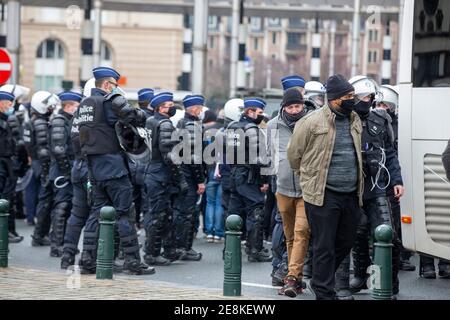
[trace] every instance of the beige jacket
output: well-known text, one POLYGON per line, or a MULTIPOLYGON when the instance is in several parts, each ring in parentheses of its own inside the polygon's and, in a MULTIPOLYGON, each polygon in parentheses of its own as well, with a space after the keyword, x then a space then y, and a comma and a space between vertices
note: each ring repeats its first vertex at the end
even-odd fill
MULTIPOLYGON (((324 107, 302 118, 296 125, 294 131, 287 148, 287 157, 291 167, 296 173, 300 175, 300 186, 303 193, 304 201, 317 206, 322 206, 324 201, 324 196, 329 167, 331 160, 336 135, 335 120, 336 115, 331 111, 329 106, 325 105, 324 107)), ((358 189, 359 205, 362 206, 362 200, 364 181, 362 166, 361 141, 362 125, 359 116, 354 112, 351 113, 350 126, 359 166, 358 183, 358 189)))

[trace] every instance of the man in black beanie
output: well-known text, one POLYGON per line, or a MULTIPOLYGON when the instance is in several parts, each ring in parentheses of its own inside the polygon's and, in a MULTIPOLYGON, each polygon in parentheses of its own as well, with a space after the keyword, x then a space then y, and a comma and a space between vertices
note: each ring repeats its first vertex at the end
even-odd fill
POLYGON ((357 114, 353 112, 354 100, 354 89, 342 75, 336 75, 329 78, 326 85, 327 91, 327 102, 324 107, 301 119, 295 126, 294 132, 287 149, 287 156, 292 169, 300 174, 300 185, 311 232, 313 259, 313 271, 311 286, 317 299, 335 299, 336 295, 334 290, 335 280, 335 272, 345 257, 349 254, 356 236, 356 228, 362 204, 363 185, 364 181, 362 168, 361 141, 362 124, 357 114))

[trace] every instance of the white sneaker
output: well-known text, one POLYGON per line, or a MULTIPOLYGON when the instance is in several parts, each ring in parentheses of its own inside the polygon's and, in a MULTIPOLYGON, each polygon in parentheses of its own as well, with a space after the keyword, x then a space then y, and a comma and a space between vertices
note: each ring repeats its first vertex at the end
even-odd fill
POLYGON ((220 243, 224 241, 224 238, 223 237, 215 236, 214 237, 214 242, 220 243))
POLYGON ((210 243, 214 242, 214 237, 211 235, 207 235, 206 239, 208 243, 210 243))

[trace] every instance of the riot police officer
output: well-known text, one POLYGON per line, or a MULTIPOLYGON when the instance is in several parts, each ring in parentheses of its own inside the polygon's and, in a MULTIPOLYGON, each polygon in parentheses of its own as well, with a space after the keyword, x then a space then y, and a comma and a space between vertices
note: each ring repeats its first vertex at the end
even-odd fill
POLYGON ((239 121, 233 122, 227 127, 226 133, 227 139, 227 159, 233 159, 231 167, 231 196, 229 204, 229 214, 238 214, 244 211, 247 216, 247 233, 246 250, 249 262, 269 262, 273 259, 268 250, 263 248, 264 193, 267 191, 268 187, 266 176, 261 175, 261 168, 268 164, 265 158, 265 142, 258 126, 264 118, 263 112, 266 105, 264 100, 257 98, 246 98, 244 101, 244 112, 241 116, 239 121))
MULTIPOLYGON (((73 121, 70 132, 70 139, 74 156, 74 160, 70 175, 71 182, 73 189, 72 206, 70 216, 67 221, 66 230, 64 236, 63 255, 61 259, 61 268, 66 269, 70 266, 75 264, 75 256, 78 250, 78 244, 82 229, 85 225, 87 219, 89 215, 92 203, 91 192, 91 186, 88 175, 87 159, 82 155, 79 137, 79 126, 77 121, 73 121)), ((74 93, 70 101, 81 103, 83 96, 74 93)), ((74 114, 74 119, 78 119, 78 108, 74 114)))
POLYGON ((75 121, 79 126, 80 142, 82 153, 87 159, 89 172, 92 177, 94 202, 92 208, 92 212, 87 220, 84 235, 83 250, 81 258, 81 273, 95 273, 96 265, 96 255, 100 210, 103 206, 112 205, 116 210, 117 226, 125 259, 123 268, 126 273, 138 275, 155 273, 154 269, 141 262, 138 239, 134 225, 134 220, 132 208, 132 187, 128 176, 129 172, 116 134, 115 127, 117 123, 140 125, 145 121, 145 116, 141 110, 132 107, 122 94, 117 82, 121 76, 114 69, 106 67, 98 67, 93 69, 95 81, 95 88, 91 90, 91 95, 81 102, 75 121))
POLYGON ((43 246, 50 245, 50 241, 47 237, 50 229, 53 194, 53 181, 50 180, 50 170, 51 158, 49 132, 49 121, 53 111, 60 102, 58 96, 46 91, 38 91, 32 96, 31 105, 31 117, 30 121, 26 122, 24 128, 24 139, 28 152, 32 159, 32 165, 33 171, 36 177, 40 177, 40 186, 36 216, 37 220, 34 232, 32 236, 32 246, 43 246))
POLYGON ((179 164, 175 164, 171 154, 173 147, 178 143, 173 136, 175 129, 170 119, 177 112, 173 102, 173 94, 169 92, 163 92, 156 95, 151 101, 151 105, 155 111, 154 116, 147 119, 146 123, 146 127, 151 137, 151 159, 146 171, 145 180, 146 193, 148 196, 148 205, 144 217, 144 224, 146 232, 146 240, 144 249, 145 253, 145 262, 151 265, 168 265, 173 261, 179 258, 176 252, 173 218, 173 206, 176 194, 185 194, 188 187, 179 164), (161 247, 164 247, 164 253, 161 255, 161 247))
MULTIPOLYGON (((16 145, 15 155, 13 157, 13 163, 14 173, 17 177, 17 180, 15 196, 11 199, 10 206, 10 214, 14 214, 18 220, 25 218, 24 211, 23 191, 29 182, 32 175, 28 171, 29 169, 28 156, 23 139, 23 124, 25 107, 21 103, 28 95, 30 91, 29 88, 16 84, 7 84, 0 87, 0 91, 5 91, 13 94, 15 98, 13 105, 14 113, 8 117, 8 123, 11 129, 16 145)), ((21 241, 22 237, 12 237, 11 242, 21 241)))
POLYGON ((180 253, 180 260, 186 260, 198 261, 203 257, 201 253, 197 252, 192 248, 194 235, 195 208, 198 196, 204 194, 206 181, 205 170, 202 160, 202 154, 203 150, 202 146, 203 140, 201 119, 199 117, 202 112, 205 100, 203 96, 199 95, 187 95, 183 100, 185 111, 184 117, 178 121, 177 128, 180 134, 183 138, 184 150, 179 156, 183 157, 181 168, 188 186, 188 193, 177 198, 174 207, 174 216, 176 228, 176 246, 180 253), (184 152, 190 153, 185 155, 184 152))
MULTIPOLYGON (((226 129, 231 123, 235 121, 239 121, 242 112, 244 108, 244 100, 242 99, 235 98, 227 101, 224 106, 224 127, 217 134, 222 136, 218 140, 224 144, 222 148, 218 149, 222 152, 218 154, 219 169, 218 173, 221 179, 222 187, 222 199, 221 203, 223 208, 223 214, 225 219, 229 216, 229 203, 231 195, 231 169, 230 165, 226 160, 226 147, 225 149, 226 141, 226 129)), ((245 235, 243 234, 240 239, 245 238, 245 235)), ((244 214, 239 214, 242 216, 244 214)))
MULTIPOLYGON (((384 109, 392 119, 391 123, 394 134, 394 146, 398 156, 398 93, 395 87, 388 85, 382 85, 380 88, 381 97, 377 104, 377 109, 384 109)), ((393 188, 388 188, 387 192, 391 205, 397 231, 400 241, 402 240, 400 216, 401 215, 399 199, 395 197, 393 188)), ((402 245, 401 249, 400 260, 400 269, 404 271, 415 271, 415 266, 410 261, 410 257, 412 256, 412 252, 406 249, 402 245)))
POLYGON ((392 258, 393 298, 399 293, 399 282, 398 278, 400 245, 397 233, 395 229, 393 217, 386 191, 389 186, 393 188, 395 197, 400 198, 404 193, 400 167, 394 145, 394 138, 389 116, 385 113, 376 112, 371 110, 378 92, 377 85, 373 80, 363 76, 353 77, 349 82, 354 86, 358 101, 353 108, 361 119, 363 127, 362 138, 362 153, 365 176, 364 183, 363 206, 363 213, 358 224, 356 240, 353 249, 354 277, 348 286, 349 274, 349 256, 344 260, 336 273, 337 299, 353 299, 350 292, 358 292, 362 289, 367 288, 366 283, 368 277, 366 271, 371 262, 369 254, 369 234, 373 235, 376 227, 382 224, 390 225, 394 231, 392 258))
MULTIPOLYGON (((0 199, 6 199, 12 202, 15 195, 16 177, 14 173, 13 157, 16 152, 16 141, 14 140, 13 133, 9 124, 8 123, 8 117, 13 115, 14 110, 13 103, 15 96, 7 91, 0 91, 0 146, 1 144, 0 153, 0 199)), ((15 227, 15 218, 14 211, 12 211, 8 218, 9 240, 12 243, 16 243, 22 241, 24 237, 20 237, 16 232, 15 227)))
POLYGON ((70 215, 72 198, 73 194, 70 179, 71 172, 74 156, 70 136, 73 114, 77 108, 82 98, 82 95, 74 92, 63 92, 58 96, 62 104, 62 108, 58 112, 50 121, 50 145, 51 157, 50 180, 53 181, 53 191, 54 195, 51 214, 51 226, 50 237, 51 245, 50 256, 55 257, 61 257, 63 253, 63 246, 66 221, 70 215))
POLYGON ((145 111, 147 118, 153 116, 154 114, 154 110, 152 106, 151 107, 150 102, 154 96, 154 90, 150 88, 143 88, 138 91, 138 104, 141 109, 145 111))

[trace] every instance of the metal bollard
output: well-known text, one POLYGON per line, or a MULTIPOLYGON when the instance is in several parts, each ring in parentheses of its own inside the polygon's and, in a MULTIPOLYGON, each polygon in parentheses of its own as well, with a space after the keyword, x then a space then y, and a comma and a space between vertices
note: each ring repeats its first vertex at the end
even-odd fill
POLYGON ((243 221, 239 215, 230 215, 226 220, 226 227, 228 231, 226 231, 226 243, 224 257, 224 275, 223 296, 241 296, 241 283, 242 263, 241 242, 240 238, 242 233, 241 230, 243 225, 243 221))
POLYGON ((393 230, 389 225, 381 224, 375 230, 375 239, 376 241, 374 245, 374 260, 375 274, 374 285, 373 283, 372 299, 379 300, 392 300, 392 248, 393 230))
POLYGON ((9 243, 9 230, 8 228, 9 204, 8 200, 0 199, 0 267, 4 268, 8 268, 8 255, 9 251, 8 247, 9 243))
POLYGON ((114 208, 109 206, 104 206, 100 211, 100 228, 98 244, 97 257, 96 275, 96 279, 113 279, 114 246, 114 228, 116 212, 114 208))

